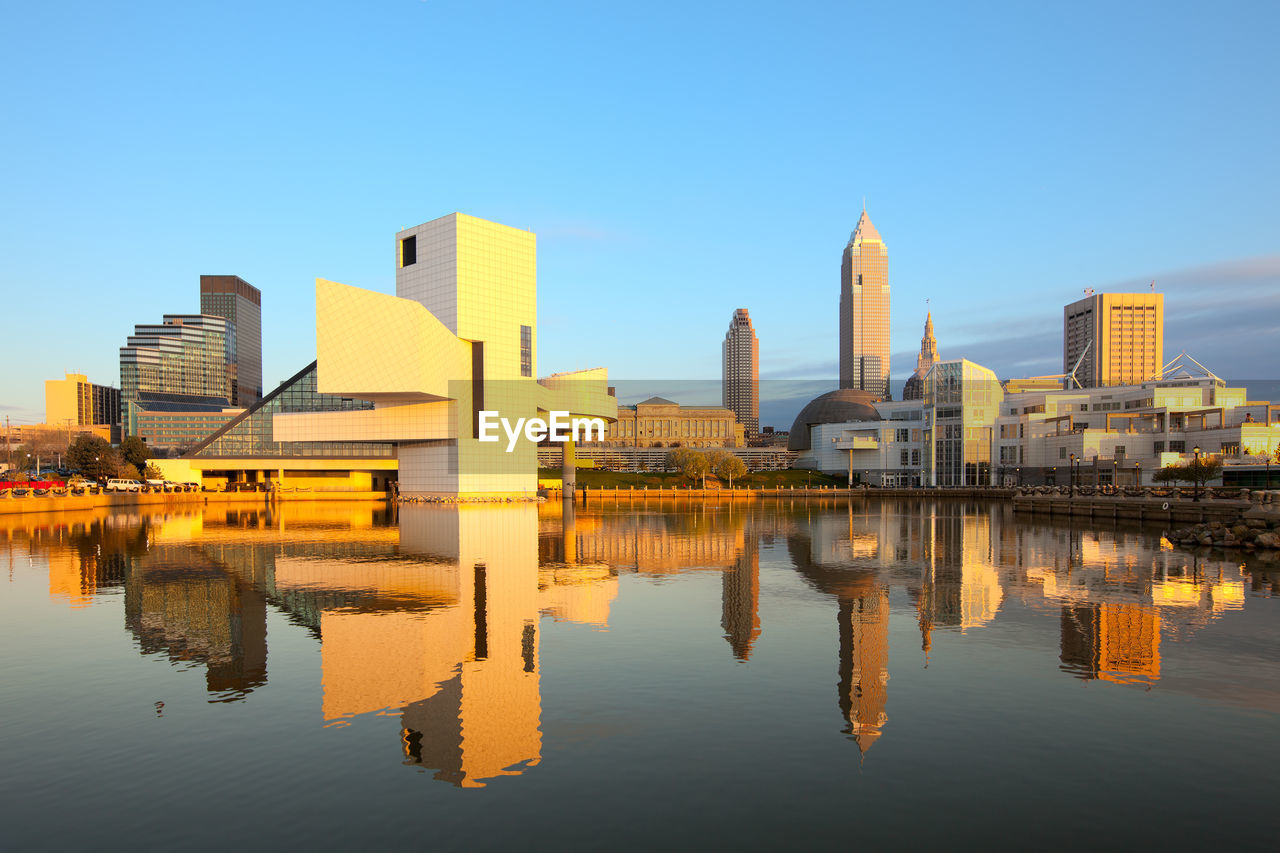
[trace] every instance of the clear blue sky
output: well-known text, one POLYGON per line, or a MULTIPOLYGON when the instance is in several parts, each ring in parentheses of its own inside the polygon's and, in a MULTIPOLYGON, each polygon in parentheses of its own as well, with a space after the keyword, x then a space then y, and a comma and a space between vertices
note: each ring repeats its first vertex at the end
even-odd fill
POLYGON ((70 369, 115 385, 119 348, 134 324, 197 309, 200 273, 237 273, 264 291, 264 383, 270 388, 314 358, 314 277, 392 292, 395 230, 458 210, 539 233, 540 371, 606 365, 617 378, 719 379, 719 345, 735 307, 749 308, 759 335, 763 377, 835 378, 839 259, 863 201, 890 248, 895 379, 913 367, 929 297, 943 357, 969 356, 1006 376, 1057 371, 1061 357, 1061 307, 1086 289, 1144 288, 1152 277, 1166 294, 1166 352, 1186 350, 1226 378, 1280 378, 1280 58, 1280 3, 792 3, 502 3, 383 0, 361 3, 6 3, 0 43, 0 199, 5 366, 0 383, 0 411, 23 423, 43 419, 43 381, 70 369))

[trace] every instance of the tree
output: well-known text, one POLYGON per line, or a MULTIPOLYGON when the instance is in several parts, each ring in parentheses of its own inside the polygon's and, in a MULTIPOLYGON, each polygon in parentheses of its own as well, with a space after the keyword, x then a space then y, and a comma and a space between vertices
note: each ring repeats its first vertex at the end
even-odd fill
POLYGON ((161 480, 165 479, 162 470, 153 464, 147 464, 143 472, 145 479, 150 480, 161 480))
POLYGON ((1222 463, 1219 457, 1213 456, 1202 456, 1193 460, 1185 466, 1186 471, 1185 478, 1202 487, 1210 480, 1215 479, 1222 474, 1222 463))
POLYGON ((678 448, 666 453, 666 467, 675 469, 691 481, 695 481, 706 474, 709 467, 707 457, 698 451, 688 448, 678 448))
POLYGON ((102 479, 116 476, 121 456, 108 442, 97 436, 89 434, 80 434, 67 451, 67 464, 70 469, 77 470, 90 479, 102 479))
POLYGON ((138 469, 145 467, 146 461, 151 455, 145 443, 140 437, 131 435, 125 438, 120 445, 120 453, 124 461, 138 469))
POLYGON ((68 448, 66 433, 61 430, 50 428, 45 428, 32 431, 28 449, 32 456, 36 458, 42 468, 53 467, 55 459, 64 458, 68 448))
POLYGON ((1201 486, 1221 475, 1222 465, 1220 458, 1212 456, 1203 456, 1187 463, 1166 466, 1153 474, 1153 482, 1164 483, 1172 483, 1176 486, 1183 481, 1201 486))
POLYGON ((723 453, 717 461, 713 472, 722 480, 727 479, 731 489, 734 477, 741 477, 747 473, 747 468, 741 459, 732 453, 723 453))

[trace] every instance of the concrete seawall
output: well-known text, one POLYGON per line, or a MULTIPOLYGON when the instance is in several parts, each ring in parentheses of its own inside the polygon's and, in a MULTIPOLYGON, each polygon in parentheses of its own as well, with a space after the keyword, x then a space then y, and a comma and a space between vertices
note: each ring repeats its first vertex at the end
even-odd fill
POLYGON ((191 508, 208 505, 233 504, 243 506, 261 506, 280 501, 387 501, 386 492, 333 492, 197 492, 175 493, 118 493, 76 496, 7 496, 0 499, 0 514, 55 512, 86 510, 102 508, 191 508))
POLYGON ((1178 523, 1192 523, 1234 520, 1250 507, 1250 501, 1221 499, 1194 501, 1187 498, 1106 496, 1029 495, 1013 497, 1013 510, 1023 513, 1108 519, 1131 519, 1147 522, 1161 522, 1171 526, 1178 523))
MULTIPOLYGON (((1011 489, 989 488, 926 489, 916 488, 764 488, 706 489, 624 487, 620 488, 579 488, 574 492, 578 501, 599 499, 612 500, 660 499, 736 500, 851 497, 882 498, 891 497, 925 497, 935 499, 962 498, 971 499, 975 498, 997 500, 1010 498, 1015 492, 1011 489)), ((563 499, 562 490, 548 490, 548 497, 552 500, 563 499)))

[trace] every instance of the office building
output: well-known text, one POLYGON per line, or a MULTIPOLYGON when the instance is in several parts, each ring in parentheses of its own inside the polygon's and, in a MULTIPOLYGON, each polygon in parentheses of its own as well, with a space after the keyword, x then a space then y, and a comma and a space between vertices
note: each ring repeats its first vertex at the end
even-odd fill
POLYGON ((923 399, 924 391, 924 378, 928 371, 939 359, 939 354, 930 312, 927 317, 916 368, 905 384, 903 394, 903 400, 918 400, 923 399))
POLYGON ((200 314, 222 317, 230 323, 227 341, 227 369, 231 404, 236 407, 248 407, 260 400, 263 393, 262 372, 261 297, 259 290, 235 275, 200 275, 200 314))
POLYGON ((114 387, 90 383, 84 374, 67 373, 64 380, 45 380, 46 402, 46 423, 51 427, 108 426, 118 425, 120 421, 120 390, 114 387))
POLYGON ((1073 371, 1080 386, 1089 387, 1138 384, 1149 381, 1163 366, 1163 293, 1136 293, 1089 294, 1086 298, 1064 306, 1063 349, 1063 372, 1070 375, 1073 371))
POLYGON ((843 253, 841 271, 839 388, 867 391, 877 397, 883 397, 889 392, 890 320, 890 294, 887 249, 864 209, 843 253))
POLYGON ((755 439, 759 431, 759 359, 758 342, 747 309, 742 308, 735 310, 722 346, 723 372, 722 390, 724 407, 733 411, 739 424, 743 425, 747 440, 755 439))
POLYGON ((227 366, 228 320, 218 316, 200 314, 196 315, 165 315, 161 325, 137 325, 120 352, 121 404, 124 434, 136 434, 136 415, 142 409, 181 411, 218 411, 229 406, 230 391, 227 366))

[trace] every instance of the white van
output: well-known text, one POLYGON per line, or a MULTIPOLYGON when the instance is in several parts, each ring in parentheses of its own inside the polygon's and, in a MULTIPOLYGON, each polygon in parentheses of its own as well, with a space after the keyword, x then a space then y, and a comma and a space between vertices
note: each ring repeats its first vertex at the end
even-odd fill
POLYGON ((138 481, 129 479, 109 479, 105 488, 106 492, 142 492, 142 483, 138 481))

